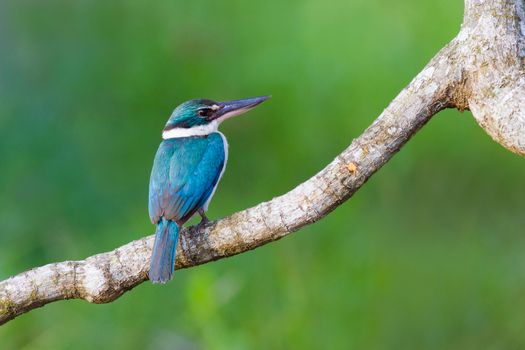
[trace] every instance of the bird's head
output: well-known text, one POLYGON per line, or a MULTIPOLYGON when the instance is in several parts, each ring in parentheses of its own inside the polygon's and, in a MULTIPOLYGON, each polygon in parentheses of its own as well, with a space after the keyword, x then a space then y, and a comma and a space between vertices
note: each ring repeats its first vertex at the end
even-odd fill
POLYGON ((269 96, 256 97, 222 102, 218 102, 206 99, 195 99, 184 102, 175 109, 167 122, 163 132, 163 138, 183 137, 205 135, 217 130, 219 124, 226 119, 239 115, 248 111, 269 98, 269 96))

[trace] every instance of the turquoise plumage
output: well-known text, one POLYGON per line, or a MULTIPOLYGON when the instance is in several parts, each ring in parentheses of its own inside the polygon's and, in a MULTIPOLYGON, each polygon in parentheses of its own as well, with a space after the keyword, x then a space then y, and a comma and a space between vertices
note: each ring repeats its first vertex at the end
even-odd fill
POLYGON ((149 198, 149 213, 151 221, 155 224, 160 222, 157 228, 157 234, 160 239, 155 246, 153 256, 159 260, 152 264, 153 268, 150 273, 150 279, 162 281, 171 278, 178 235, 178 226, 181 226, 194 215, 196 211, 204 206, 215 188, 225 165, 225 151, 223 138, 218 132, 214 132, 209 135, 167 139, 161 143, 155 157, 150 183, 149 198))
POLYGON ((170 280, 173 272, 176 254, 176 247, 180 229, 197 211, 206 222, 205 212, 226 165, 227 155, 227 142, 225 136, 217 130, 219 123, 230 117, 243 113, 267 99, 267 96, 247 99, 222 102, 201 99, 188 101, 176 108, 163 130, 163 138, 155 157, 150 179, 149 194, 149 215, 153 224, 157 225, 149 275, 150 280, 155 283, 164 283, 170 280))

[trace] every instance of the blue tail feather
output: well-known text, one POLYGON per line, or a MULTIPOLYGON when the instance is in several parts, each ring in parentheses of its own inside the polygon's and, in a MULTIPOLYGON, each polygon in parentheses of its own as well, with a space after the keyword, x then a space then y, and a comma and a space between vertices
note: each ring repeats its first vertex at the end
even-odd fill
POLYGON ((176 222, 162 218, 160 222, 157 225, 154 247, 150 265, 149 278, 153 283, 166 283, 171 279, 174 269, 177 242, 179 233, 179 228, 176 222))

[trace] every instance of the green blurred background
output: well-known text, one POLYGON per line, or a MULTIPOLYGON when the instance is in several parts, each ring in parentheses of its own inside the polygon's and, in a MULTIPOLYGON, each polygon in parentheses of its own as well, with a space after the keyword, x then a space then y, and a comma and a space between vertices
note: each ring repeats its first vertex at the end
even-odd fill
MULTIPOLYGON (((196 96, 222 100, 271 93, 274 98, 249 114, 224 124, 222 130, 230 139, 230 162, 208 214, 217 219, 283 193, 317 172, 358 136, 459 28, 464 7, 460 0, 422 1, 411 0, 245 1, 39 1, 1 0, 0 13, 0 279, 49 262, 83 258, 153 233, 147 212, 147 193, 150 169, 164 123, 176 104, 196 96)), ((173 282, 161 288, 145 283, 109 305, 91 305, 82 301, 57 302, 20 317, 0 328, 0 348, 5 349, 512 349, 525 348, 525 181, 525 160, 498 146, 477 126, 469 112, 445 111, 433 119, 405 148, 364 186, 350 201, 318 223, 280 241, 233 258, 178 272, 173 282)))

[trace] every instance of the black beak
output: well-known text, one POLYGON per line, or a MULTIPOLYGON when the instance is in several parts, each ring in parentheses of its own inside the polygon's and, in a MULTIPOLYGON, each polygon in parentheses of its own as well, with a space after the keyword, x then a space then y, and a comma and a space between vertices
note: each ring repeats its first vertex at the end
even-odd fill
POLYGON ((256 97, 229 101, 216 103, 220 107, 214 115, 212 119, 227 119, 231 117, 239 115, 246 112, 250 110, 261 103, 267 100, 271 96, 259 96, 261 97, 256 97))

